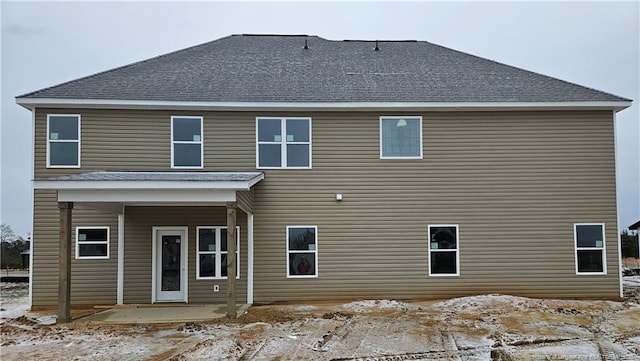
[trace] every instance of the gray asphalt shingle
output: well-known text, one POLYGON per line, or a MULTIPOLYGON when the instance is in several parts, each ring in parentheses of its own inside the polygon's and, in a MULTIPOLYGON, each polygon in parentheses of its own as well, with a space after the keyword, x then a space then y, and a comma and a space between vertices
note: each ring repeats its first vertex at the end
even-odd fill
POLYGON ((331 41, 316 36, 248 35, 234 35, 210 42, 20 96, 32 98, 167 101, 238 102, 524 102, 627 101, 627 99, 450 49, 424 41, 379 41, 379 51, 374 50, 376 43, 368 41, 331 41), (305 39, 309 48, 304 50, 305 39))
POLYGON ((227 181, 239 181, 244 182, 249 181, 261 176, 263 172, 120 172, 99 171, 95 172, 91 172, 59 176, 42 179, 48 181, 200 181, 204 182, 227 181))

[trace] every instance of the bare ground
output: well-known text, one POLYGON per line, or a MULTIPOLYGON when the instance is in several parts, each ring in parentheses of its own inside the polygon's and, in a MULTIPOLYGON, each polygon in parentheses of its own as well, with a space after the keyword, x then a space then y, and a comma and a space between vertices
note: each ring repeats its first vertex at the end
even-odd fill
POLYGON ((62 326, 53 325, 53 315, 28 312, 22 305, 27 299, 18 287, 3 287, 0 356, 2 360, 239 360, 640 360, 640 277, 625 280, 626 302, 598 301, 547 300, 498 295, 484 295, 453 299, 440 302, 404 302, 392 300, 368 300, 345 303, 304 304, 251 307, 239 320, 202 323, 190 323, 155 325, 113 325, 78 322, 62 326))

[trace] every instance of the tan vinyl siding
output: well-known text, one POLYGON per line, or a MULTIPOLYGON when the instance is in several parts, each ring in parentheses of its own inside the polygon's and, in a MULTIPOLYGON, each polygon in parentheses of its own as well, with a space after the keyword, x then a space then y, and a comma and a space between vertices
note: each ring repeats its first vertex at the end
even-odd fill
MULTIPOLYGON (((303 116, 312 118, 313 170, 264 170, 265 179, 253 188, 255 268, 255 302, 340 298, 436 298, 488 292, 544 297, 618 297, 619 291, 613 128, 612 111, 440 112, 236 112, 194 112, 99 110, 73 112, 82 114, 82 169, 45 169, 46 113, 70 113, 66 110, 38 110, 36 117, 36 177, 99 170, 143 170, 170 171, 170 115, 195 115, 204 117, 204 171, 255 171, 255 116, 303 116), (424 160, 379 159, 379 119, 380 115, 422 115, 424 160), (318 233, 319 277, 312 279, 287 279, 285 232, 286 225, 317 225, 318 233), (427 228, 429 224, 459 224, 460 277, 428 277, 427 228), (576 276, 573 223, 603 222, 606 228, 607 275, 576 276), (336 202, 334 193, 343 193, 344 201, 336 202)), ((126 208, 125 302, 151 302, 151 225, 189 226, 189 299, 206 301, 226 294, 223 287, 218 295, 210 291, 212 282, 200 287, 195 279, 195 226, 209 214, 194 208, 126 208)), ((57 228, 57 211, 47 211, 37 209, 35 223, 57 228)), ((242 224, 242 272, 246 272, 246 221, 243 213, 239 213, 242 224)), ((244 296, 246 278, 244 273, 238 285, 239 299, 244 296)), ((42 288, 56 290, 56 278, 42 288)), ((241 191, 237 202, 250 202, 241 191)), ((225 212, 223 206, 211 212, 225 212)))
MULTIPOLYGON (((188 303, 225 303, 227 295, 226 280, 196 280, 196 226, 226 226, 226 207, 126 207, 125 234, 124 303, 152 303, 152 228, 158 226, 172 226, 181 227, 188 226, 188 303), (220 292, 214 292, 212 285, 220 285, 220 292)), ((246 251, 246 215, 242 212, 237 212, 237 223, 240 227, 240 279, 236 280, 237 302, 246 302, 246 269, 247 258, 246 251)))
POLYGON ((236 196, 238 207, 243 210, 249 212, 253 212, 254 206, 254 196, 253 187, 251 190, 247 191, 240 191, 236 192, 236 196))
MULTIPOLYGON (((72 279, 71 299, 72 305, 111 304, 116 303, 117 263, 117 216, 76 206, 73 210, 72 249, 72 279), (106 226, 110 227, 109 259, 75 259, 76 235, 77 226, 106 226)), ((59 220, 59 210, 55 191, 34 190, 33 264, 33 307, 57 305, 58 287, 58 270, 59 254, 58 250, 59 220)))

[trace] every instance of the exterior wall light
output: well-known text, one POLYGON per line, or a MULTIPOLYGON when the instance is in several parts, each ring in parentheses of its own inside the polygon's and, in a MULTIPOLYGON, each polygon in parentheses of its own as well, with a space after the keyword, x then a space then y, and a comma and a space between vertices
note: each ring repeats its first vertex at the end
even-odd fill
POLYGON ((335 197, 336 201, 342 201, 343 199, 343 194, 341 193, 336 193, 335 197))

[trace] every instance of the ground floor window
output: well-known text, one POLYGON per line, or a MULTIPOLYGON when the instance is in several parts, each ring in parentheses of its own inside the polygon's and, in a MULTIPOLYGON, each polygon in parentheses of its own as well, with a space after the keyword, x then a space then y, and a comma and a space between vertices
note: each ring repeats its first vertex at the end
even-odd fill
POLYGON ((458 225, 428 225, 429 247, 429 276, 459 276, 459 260, 458 237, 458 225))
POLYGON ((576 255, 576 274, 606 274, 605 247, 604 223, 582 223, 580 224, 574 224, 574 236, 576 255))
MULTIPOLYGON (((227 279, 227 274, 228 250, 227 243, 227 227, 217 226, 201 226, 197 228, 197 236, 196 279, 227 279)), ((240 278, 240 260, 239 256, 240 252, 240 228, 236 227, 236 278, 240 278)))
POLYGON ((287 253, 287 277, 295 278, 296 277, 317 277, 317 266, 318 262, 317 251, 317 226, 286 226, 287 253))
POLYGON ((109 226, 102 226, 100 227, 76 227, 76 259, 109 259, 109 226))

